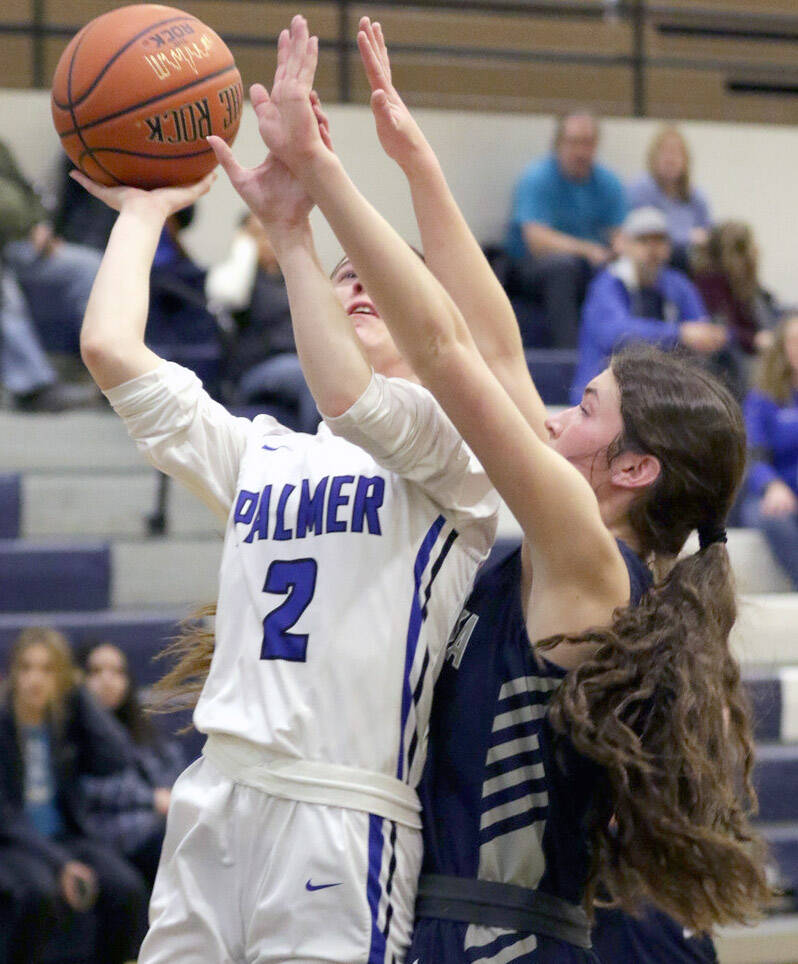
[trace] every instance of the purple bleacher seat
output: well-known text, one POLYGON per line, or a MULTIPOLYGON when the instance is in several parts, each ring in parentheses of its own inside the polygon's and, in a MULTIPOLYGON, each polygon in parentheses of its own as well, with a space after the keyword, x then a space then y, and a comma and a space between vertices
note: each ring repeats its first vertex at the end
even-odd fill
POLYGON ((110 550, 107 544, 92 543, 78 546, 66 544, 35 544, 20 540, 0 540, 0 612, 25 612, 93 610, 108 608, 110 598, 110 550))
POLYGON ((759 819, 766 822, 785 821, 798 821, 798 744, 786 744, 771 743, 757 745, 756 760, 754 771, 754 782, 759 798, 759 819))
POLYGON ((19 537, 20 517, 20 476, 15 474, 0 475, 0 539, 13 539, 19 537))
POLYGON ((527 348, 525 352, 526 362, 533 380, 544 402, 548 405, 570 405, 569 397, 578 358, 578 351, 569 349, 527 348))
POLYGON ((793 900, 798 900, 798 822, 773 825, 758 828, 767 842, 770 852, 778 865, 782 883, 793 892, 793 900))
POLYGON ((758 741, 767 742, 777 742, 781 737, 782 696, 781 687, 781 681, 776 672, 747 677, 743 682, 751 702, 753 714, 754 736, 758 741))

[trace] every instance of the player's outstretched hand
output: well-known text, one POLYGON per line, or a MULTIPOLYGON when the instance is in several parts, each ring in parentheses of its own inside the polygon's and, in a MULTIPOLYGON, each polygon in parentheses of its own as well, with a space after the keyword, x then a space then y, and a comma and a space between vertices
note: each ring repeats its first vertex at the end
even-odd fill
POLYGON ((201 180, 191 185, 159 188, 150 191, 128 186, 106 186, 96 183, 79 171, 73 169, 69 175, 94 196, 118 212, 128 205, 142 203, 159 208, 166 217, 196 202, 198 198, 207 193, 217 176, 215 172, 211 172, 201 180))
POLYGON ((250 98, 257 117, 260 134, 269 150, 297 174, 318 155, 328 151, 311 100, 311 94, 318 57, 318 38, 309 36, 306 19, 299 14, 292 19, 290 30, 282 30, 278 42, 277 66, 271 93, 258 83, 250 87, 250 98))
POLYGON ((274 153, 270 153, 262 163, 251 169, 243 168, 235 158, 231 149, 223 139, 217 136, 209 136, 207 140, 235 189, 250 209, 264 225, 274 241, 274 232, 304 226, 313 205, 296 178, 274 153))
POLYGON ((369 17, 363 16, 360 21, 357 41, 360 54, 372 92, 371 106, 375 120, 378 137, 385 152, 404 169, 411 165, 417 153, 427 145, 426 139, 393 84, 389 56, 380 24, 371 22, 369 17))

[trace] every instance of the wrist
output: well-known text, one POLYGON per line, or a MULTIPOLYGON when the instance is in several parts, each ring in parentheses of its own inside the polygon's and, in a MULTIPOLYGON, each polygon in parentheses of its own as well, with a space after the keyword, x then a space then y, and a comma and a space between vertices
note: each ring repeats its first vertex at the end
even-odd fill
POLYGON ((133 196, 123 202, 119 210, 120 216, 125 216, 150 225, 158 225, 162 227, 165 223, 170 212, 154 197, 146 195, 142 196, 133 196))
POLYGON ((324 186, 331 177, 343 171, 343 167, 337 155, 324 148, 320 150, 315 150, 307 155, 300 163, 291 166, 292 172, 299 182, 305 189, 308 196, 315 200, 317 189, 324 186))
POLYGON ((309 220, 306 218, 300 221, 289 224, 264 224, 267 233, 278 261, 284 260, 291 252, 299 249, 306 250, 312 246, 312 232, 309 220))
POLYGON ((437 157, 425 140, 412 143, 408 152, 401 160, 397 160, 398 165, 408 179, 435 176, 441 172, 440 164, 437 157))

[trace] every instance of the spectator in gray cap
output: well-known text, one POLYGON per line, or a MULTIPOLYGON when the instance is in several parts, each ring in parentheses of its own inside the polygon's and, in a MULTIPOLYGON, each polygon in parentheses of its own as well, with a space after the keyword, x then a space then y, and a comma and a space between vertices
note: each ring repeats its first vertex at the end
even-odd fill
POLYGON ((606 367, 612 352, 631 342, 646 341, 667 349, 682 345, 707 358, 714 356, 723 349, 727 339, 726 327, 710 323, 700 293, 685 274, 668 266, 671 249, 666 216, 656 207, 642 207, 632 211, 624 222, 621 235, 622 255, 595 278, 589 287, 583 308, 579 342, 579 361, 571 393, 574 405, 580 400, 584 389, 591 379, 606 367))

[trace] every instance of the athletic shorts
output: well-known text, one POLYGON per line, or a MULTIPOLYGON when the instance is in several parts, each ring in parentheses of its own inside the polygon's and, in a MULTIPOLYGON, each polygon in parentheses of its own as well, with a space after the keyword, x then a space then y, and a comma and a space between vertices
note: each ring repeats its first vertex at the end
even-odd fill
POLYGON ((138 964, 313 964, 332 961, 347 964, 403 964, 410 941, 415 897, 422 853, 421 831, 358 810, 286 800, 227 779, 204 757, 192 764, 174 784, 163 850, 150 905, 150 928, 139 953, 138 964))

